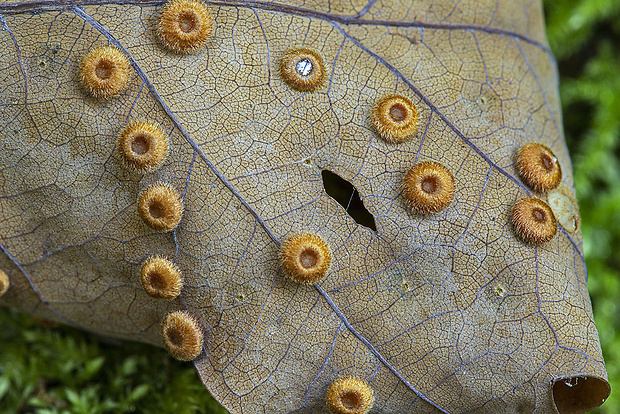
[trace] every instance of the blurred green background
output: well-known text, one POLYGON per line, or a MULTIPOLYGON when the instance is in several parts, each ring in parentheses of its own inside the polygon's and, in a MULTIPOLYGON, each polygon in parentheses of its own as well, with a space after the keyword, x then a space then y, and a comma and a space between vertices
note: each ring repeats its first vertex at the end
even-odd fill
MULTIPOLYGON (((576 188, 581 208, 585 255, 589 271, 589 288, 613 394, 596 413, 620 413, 620 399, 613 390, 620 393, 620 320, 617 316, 620 299, 620 257, 614 253, 620 243, 620 172, 618 162, 620 152, 620 0, 547 0, 545 6, 550 46, 557 57, 561 80, 561 94, 567 143, 572 155, 576 188)), ((13 310, 0 308, 0 413, 122 413, 135 411, 157 413, 225 413, 204 390, 192 366, 171 360, 165 351, 144 345, 116 343, 65 327, 49 328, 36 323, 28 316, 13 310)))

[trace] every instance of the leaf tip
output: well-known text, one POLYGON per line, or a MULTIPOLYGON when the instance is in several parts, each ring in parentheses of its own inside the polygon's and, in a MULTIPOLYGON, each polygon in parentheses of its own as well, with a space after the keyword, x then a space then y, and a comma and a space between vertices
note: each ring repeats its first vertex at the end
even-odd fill
POLYGON ((611 391, 610 385, 605 379, 593 376, 575 376, 569 377, 558 378, 552 381, 551 388, 551 395, 554 407, 559 414, 582 414, 594 409, 604 403, 611 391))

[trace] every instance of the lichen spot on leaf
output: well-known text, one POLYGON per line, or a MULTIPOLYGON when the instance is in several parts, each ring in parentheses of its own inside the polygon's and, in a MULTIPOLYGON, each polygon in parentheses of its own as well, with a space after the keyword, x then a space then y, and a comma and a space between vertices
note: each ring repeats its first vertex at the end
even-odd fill
POLYGON ((142 173, 152 172, 158 169, 164 162, 169 152, 169 145, 168 138, 159 125, 152 122, 144 121, 135 121, 128 124, 119 136, 117 148, 120 156, 126 166, 142 173))
POLYGON ((331 384, 327 391, 326 400, 327 405, 331 413, 336 414, 365 414, 369 412, 373 405, 374 401, 374 397, 372 389, 365 381, 355 377, 344 377, 336 380, 331 384))
POLYGON ((154 256, 145 261, 141 269, 141 282, 143 287, 147 294, 154 298, 159 299, 171 300, 177 298, 181 291, 183 284, 182 274, 176 265, 166 258, 159 256, 154 256))
POLYGON ((555 217, 553 212, 547 203, 535 197, 527 197, 517 201, 514 206, 512 212, 512 224, 517 235, 524 241, 535 244, 539 244, 547 242, 551 240, 557 232, 557 226, 555 217))
POLYGON ((171 50, 178 53, 189 53, 194 52, 203 47, 212 35, 214 27, 213 18, 206 5, 200 1, 196 0, 171 0, 163 8, 160 15, 158 29, 159 36, 166 47, 171 50))
POLYGON ((527 143, 520 148, 517 154, 516 164, 518 172, 525 184, 538 192, 544 192, 557 188, 562 179, 562 174, 561 167, 557 158, 551 150, 543 144, 537 143, 527 143))
POLYGON ((404 195, 409 205, 414 211, 424 214, 437 213, 447 208, 454 198, 455 192, 455 181, 451 172, 442 164, 432 161, 424 161, 416 164, 406 173, 404 181, 404 195))
POLYGON ((196 358, 202 352, 203 338, 203 333, 201 327, 194 317, 185 311, 175 311, 167 314, 162 323, 161 331, 164 343, 167 350, 174 358, 184 361, 190 361, 196 358))
POLYGON ((0 297, 2 297, 8 290, 10 286, 10 281, 8 275, 2 270, 0 270, 0 297))
POLYGON ((372 124, 379 136, 387 142, 392 144, 401 143, 415 135, 418 131, 419 117, 418 111, 414 103, 407 97, 400 95, 388 95, 378 100, 373 107, 371 116, 372 124))
POLYGON ((330 248, 326 241, 320 236, 312 233, 300 233, 289 238, 282 244, 280 254, 281 264, 284 272, 290 279, 303 284, 315 283, 325 277, 330 267, 332 258, 330 248))
POLYGON ((138 198, 137 208, 140 216, 146 225, 154 230, 162 232, 173 230, 180 222, 183 211, 183 205, 179 195, 173 187, 166 183, 158 183, 148 187, 141 192, 138 198))
POLYGON ((579 229, 581 221, 578 203, 573 192, 566 186, 563 184, 548 193, 548 203, 560 225, 567 231, 570 233, 574 233, 579 229))
POLYGON ((123 52, 116 48, 111 46, 100 46, 90 51, 81 61, 79 70, 81 82, 89 94, 96 98, 108 99, 118 95, 127 87, 130 78, 131 70, 130 62, 123 52))
POLYGON ((291 89, 302 92, 312 92, 322 87, 325 83, 326 71, 323 57, 313 50, 302 48, 289 50, 285 52, 279 62, 279 74, 283 80, 291 89))

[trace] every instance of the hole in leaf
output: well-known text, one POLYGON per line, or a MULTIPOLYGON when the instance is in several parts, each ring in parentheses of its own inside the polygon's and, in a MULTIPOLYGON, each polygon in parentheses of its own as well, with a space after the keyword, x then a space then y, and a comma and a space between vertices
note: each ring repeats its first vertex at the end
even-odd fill
POLYGON ((357 189, 350 183, 336 174, 328 170, 322 170, 321 174, 325 190, 329 196, 336 200, 357 223, 375 231, 377 230, 374 217, 364 206, 357 189))

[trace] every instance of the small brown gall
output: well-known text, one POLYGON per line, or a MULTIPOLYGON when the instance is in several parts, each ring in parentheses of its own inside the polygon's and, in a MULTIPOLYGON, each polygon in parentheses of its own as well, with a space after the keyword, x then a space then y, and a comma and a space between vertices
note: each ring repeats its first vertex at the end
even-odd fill
POLYGON ((533 197, 527 197, 517 201, 514 206, 512 212, 512 224, 517 235, 524 241, 535 244, 541 244, 547 242, 553 238, 557 232, 557 226, 555 217, 549 205, 540 199, 533 197))
POLYGON ((153 172, 159 168, 165 160, 169 152, 169 144, 167 136, 158 125, 152 122, 144 121, 130 122, 119 136, 117 148, 119 154, 125 165, 141 173, 153 172))
POLYGON ((175 311, 167 314, 162 323, 161 330, 164 343, 167 350, 174 358, 184 361, 190 361, 196 358, 202 352, 203 340, 203 333, 201 327, 194 317, 185 311, 175 311))
POLYGON ((518 172, 525 184, 532 188, 536 192, 544 192, 557 188, 562 179, 562 174, 561 167, 554 153, 547 147, 539 143, 527 143, 520 148, 517 154, 516 163, 518 172))
POLYGON ((366 382, 355 377, 344 377, 336 380, 331 384, 327 391, 326 400, 327 405, 331 413, 336 414, 367 414, 371 409, 374 402, 374 397, 372 389, 366 382))
POLYGON ((154 256, 146 260, 141 269, 141 282, 147 294, 154 298, 159 299, 171 300, 177 298, 181 291, 183 285, 183 281, 181 273, 177 266, 169 260, 160 256, 154 256))
POLYGON ((325 84, 326 72, 324 61, 321 55, 309 49, 303 48, 289 50, 285 52, 279 62, 279 74, 284 81, 291 89, 302 92, 313 92, 320 88, 325 84))
POLYGON ((131 65, 127 57, 117 48, 110 46, 101 46, 92 50, 81 60, 80 67, 80 77, 82 84, 92 97, 106 99, 116 96, 126 88, 129 82, 131 65))
POLYGON ((2 270, 0 270, 0 297, 2 297, 8 290, 10 286, 10 281, 8 275, 2 270))
POLYGON ((158 29, 159 36, 167 48, 178 53, 189 53, 194 52, 203 47, 211 36, 213 32, 214 26, 213 18, 205 4, 197 0, 170 0, 163 8, 160 15, 158 29))
POLYGON ((147 226, 154 230, 162 232, 170 231, 176 228, 181 219, 183 211, 183 204, 178 194, 171 185, 164 183, 158 183, 148 187, 141 192, 138 198, 137 207, 139 215, 147 226))
POLYGON ((282 267, 285 274, 291 279, 299 283, 306 284, 315 283, 325 277, 330 267, 332 258, 330 247, 321 236, 310 233, 300 233, 289 238, 281 245, 280 258, 282 267))
POLYGON ((405 176, 404 183, 404 195, 410 207, 418 213, 427 214, 440 212, 448 207, 454 198, 455 192, 455 181, 451 172, 443 165, 437 162, 431 161, 424 161, 416 164, 409 170, 405 176))
POLYGON ((412 137, 417 133, 419 121, 419 114, 417 109, 413 102, 408 98, 401 95, 388 95, 378 100, 372 110, 371 120, 374 128, 381 138, 390 144, 401 143, 412 137))

